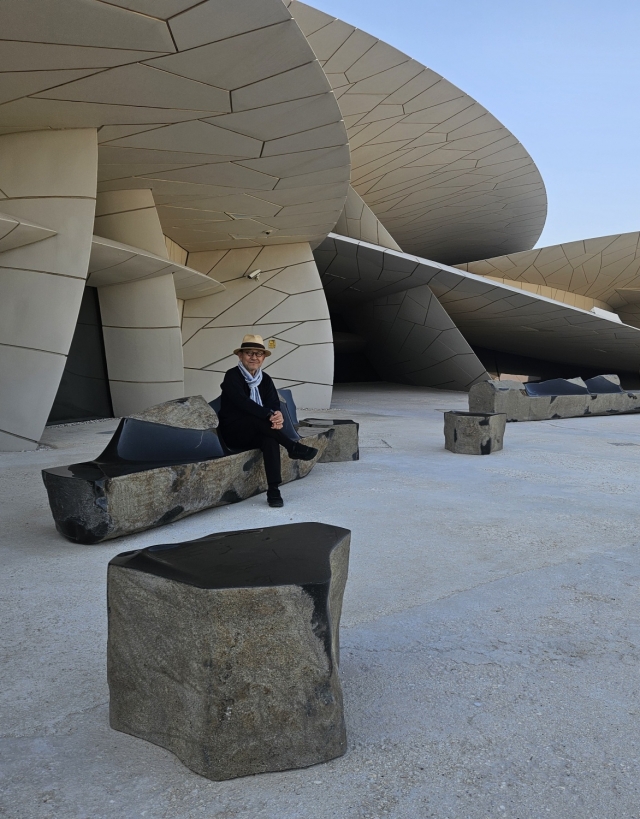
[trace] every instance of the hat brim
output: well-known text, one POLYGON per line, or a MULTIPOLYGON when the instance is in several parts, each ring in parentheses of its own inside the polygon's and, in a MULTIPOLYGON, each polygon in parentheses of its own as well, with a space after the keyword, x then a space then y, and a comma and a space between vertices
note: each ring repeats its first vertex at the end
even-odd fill
POLYGON ((234 350, 234 354, 238 355, 242 352, 249 351, 254 351, 263 352, 265 355, 265 357, 269 357, 272 354, 269 350, 258 347, 248 346, 243 348, 238 348, 234 350))

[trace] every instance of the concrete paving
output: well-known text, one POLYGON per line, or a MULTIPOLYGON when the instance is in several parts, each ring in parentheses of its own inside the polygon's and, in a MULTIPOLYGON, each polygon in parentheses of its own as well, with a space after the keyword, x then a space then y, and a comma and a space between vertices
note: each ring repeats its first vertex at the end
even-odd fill
POLYGON ((328 417, 353 417, 361 422, 362 460, 352 463, 318 465, 306 479, 284 487, 285 508, 270 510, 262 497, 199 514, 170 526, 95 546, 74 546, 55 533, 38 470, 95 456, 108 439, 114 420, 48 429, 45 440, 51 449, 0 455, 2 647, 0 690, 2 720, 0 816, 12 819, 329 819, 494 819, 575 819, 640 817, 640 545, 638 499, 640 480, 640 415, 508 424, 503 451, 484 457, 457 455, 444 450, 442 410, 466 408, 466 394, 380 384, 338 386, 328 417), (107 560, 123 550, 200 536, 208 532, 307 520, 331 522, 352 529, 352 558, 343 614, 341 666, 350 746, 346 757, 313 768, 215 783, 191 773, 170 752, 110 729, 107 722, 105 577, 107 560))

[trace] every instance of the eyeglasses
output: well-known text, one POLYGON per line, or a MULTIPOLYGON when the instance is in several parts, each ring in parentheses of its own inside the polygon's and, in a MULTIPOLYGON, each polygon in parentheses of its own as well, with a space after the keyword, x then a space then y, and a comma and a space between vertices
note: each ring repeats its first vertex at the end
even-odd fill
POLYGON ((256 351, 256 352, 243 351, 243 355, 247 356, 249 358, 261 358, 265 357, 265 353, 256 351))

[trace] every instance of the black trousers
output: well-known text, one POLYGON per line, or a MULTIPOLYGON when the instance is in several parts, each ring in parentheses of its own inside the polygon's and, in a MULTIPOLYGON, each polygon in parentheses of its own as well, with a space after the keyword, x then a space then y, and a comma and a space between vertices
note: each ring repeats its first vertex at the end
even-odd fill
POLYGON ((272 429, 270 421, 247 415, 236 419, 231 423, 220 426, 220 432, 225 443, 232 449, 244 450, 258 448, 262 451, 268 486, 278 486, 282 481, 281 473, 280 444, 290 453, 296 442, 290 438, 281 430, 272 429))

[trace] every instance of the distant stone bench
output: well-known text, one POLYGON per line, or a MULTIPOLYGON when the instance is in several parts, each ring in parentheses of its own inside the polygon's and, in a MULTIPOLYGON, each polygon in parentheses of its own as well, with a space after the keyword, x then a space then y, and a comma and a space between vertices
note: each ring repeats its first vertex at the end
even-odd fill
MULTIPOLYGON (((265 491, 267 487, 262 455, 258 449, 239 452, 228 449, 217 433, 218 416, 200 395, 168 402, 121 420, 113 437, 102 454, 92 461, 43 470, 43 478, 57 530, 71 541, 88 544, 95 543, 170 523, 202 510, 240 501, 265 491)), ((283 483, 305 477, 321 457, 334 433, 333 428, 300 428, 305 443, 318 449, 318 455, 311 461, 291 460, 281 447, 283 483)))
POLYGON ((469 412, 504 413, 507 421, 530 421, 589 416, 623 414, 640 412, 640 392, 623 391, 616 375, 605 375, 584 381, 580 379, 555 379, 545 382, 523 384, 516 381, 484 381, 472 386, 469 392, 469 412))
POLYGON ((167 748, 194 772, 214 780, 310 766, 345 754, 346 742, 342 695, 338 673, 340 616, 348 569, 350 530, 319 523, 302 523, 242 531, 220 533, 179 544, 161 545, 120 554, 108 566, 108 670, 111 727, 167 748))

